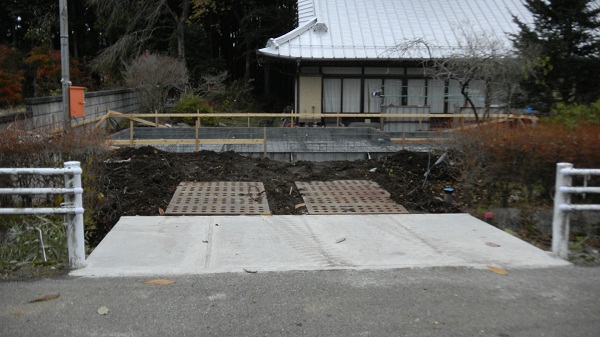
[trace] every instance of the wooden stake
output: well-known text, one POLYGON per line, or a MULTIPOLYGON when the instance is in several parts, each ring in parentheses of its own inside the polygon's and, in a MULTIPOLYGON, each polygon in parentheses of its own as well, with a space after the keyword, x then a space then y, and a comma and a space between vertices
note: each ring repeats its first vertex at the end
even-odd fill
POLYGON ((199 151, 199 129, 200 121, 199 117, 196 121, 195 130, 195 136, 196 140, 195 144, 196 148, 196 153, 200 152, 199 151))
POLYGON ((130 146, 133 147, 134 141, 134 124, 133 120, 130 120, 130 146))
POLYGON ((264 154, 263 158, 267 158, 267 129, 268 128, 264 127, 264 133, 263 142, 264 150, 264 154))

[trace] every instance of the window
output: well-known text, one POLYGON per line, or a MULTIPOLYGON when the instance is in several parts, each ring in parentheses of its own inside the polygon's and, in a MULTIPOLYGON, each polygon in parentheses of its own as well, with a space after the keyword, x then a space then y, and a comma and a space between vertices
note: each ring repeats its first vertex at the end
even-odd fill
POLYGON ((343 82, 342 112, 351 113, 360 113, 361 93, 361 79, 344 79, 343 82))
POLYGON ((323 113, 337 113, 342 112, 341 107, 341 89, 342 79, 323 79, 323 113))
POLYGON ((364 79, 364 113, 381 113, 380 106, 383 102, 383 98, 379 97, 373 97, 372 94, 375 91, 382 89, 382 83, 383 83, 382 79, 364 79))

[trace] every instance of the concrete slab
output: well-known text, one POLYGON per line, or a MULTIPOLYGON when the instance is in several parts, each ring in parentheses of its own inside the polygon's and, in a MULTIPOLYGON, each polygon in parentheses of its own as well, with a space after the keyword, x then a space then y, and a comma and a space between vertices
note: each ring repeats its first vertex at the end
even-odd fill
POLYGON ((88 258, 86 267, 70 273, 74 276, 105 277, 155 275, 199 274, 233 272, 345 269, 373 269, 460 266, 485 268, 489 265, 504 268, 541 268, 563 266, 571 264, 467 214, 388 214, 382 215, 229 216, 153 217, 123 217, 88 258))

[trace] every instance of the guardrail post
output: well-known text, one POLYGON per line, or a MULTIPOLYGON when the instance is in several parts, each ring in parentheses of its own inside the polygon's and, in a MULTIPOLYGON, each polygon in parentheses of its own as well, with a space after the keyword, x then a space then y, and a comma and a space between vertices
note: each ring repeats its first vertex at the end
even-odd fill
POLYGON ((570 217, 568 211, 561 210, 561 205, 568 204, 570 203, 570 194, 561 191, 561 186, 572 186, 572 177, 561 172, 564 169, 572 169, 574 164, 566 163, 557 163, 554 204, 552 230, 552 252, 557 256, 564 259, 568 259, 569 223, 570 217))
POLYGON ((74 213, 65 215, 65 220, 67 227, 67 240, 69 259, 69 266, 74 269, 83 268, 85 261, 85 246, 83 216, 84 211, 82 194, 83 193, 81 177, 82 171, 80 167, 80 162, 74 161, 64 162, 64 169, 71 173, 65 173, 65 188, 70 188, 74 189, 73 195, 69 194, 64 195, 65 207, 74 207, 74 213))

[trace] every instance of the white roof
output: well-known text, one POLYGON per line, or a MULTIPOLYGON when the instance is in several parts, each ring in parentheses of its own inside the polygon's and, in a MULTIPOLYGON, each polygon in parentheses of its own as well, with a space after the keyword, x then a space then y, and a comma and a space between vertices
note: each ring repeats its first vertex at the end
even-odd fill
POLYGON ((351 60, 386 59, 419 59, 430 58, 425 44, 431 49, 432 56, 437 57, 451 54, 464 43, 464 36, 460 32, 461 27, 470 34, 493 36, 502 41, 507 49, 511 44, 507 33, 516 33, 519 29, 513 21, 512 14, 527 24, 533 20, 531 14, 523 5, 521 0, 298 0, 298 28, 280 37, 269 39, 265 48, 258 50, 261 55, 291 59, 351 60), (394 47, 418 40, 425 42, 415 44, 413 48, 399 50, 394 47))

